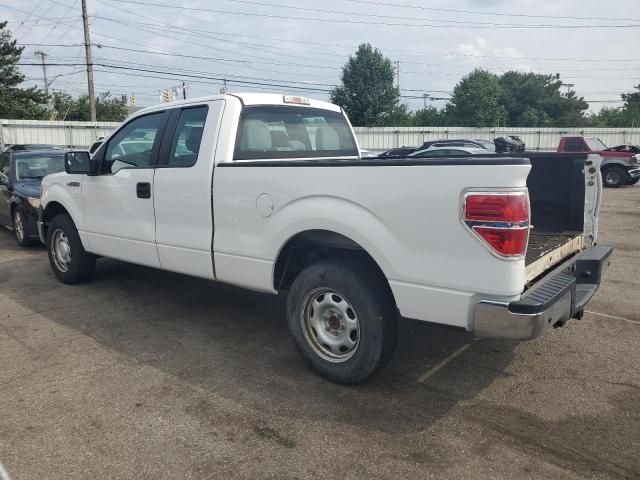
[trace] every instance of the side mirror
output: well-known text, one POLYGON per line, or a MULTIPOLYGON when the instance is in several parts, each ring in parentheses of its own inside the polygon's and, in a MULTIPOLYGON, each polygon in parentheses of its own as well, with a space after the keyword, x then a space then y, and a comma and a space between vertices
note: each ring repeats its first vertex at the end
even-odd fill
POLYGON ((95 173, 91 170, 97 168, 91 163, 89 151, 71 151, 65 153, 65 172, 69 174, 88 174, 95 173))

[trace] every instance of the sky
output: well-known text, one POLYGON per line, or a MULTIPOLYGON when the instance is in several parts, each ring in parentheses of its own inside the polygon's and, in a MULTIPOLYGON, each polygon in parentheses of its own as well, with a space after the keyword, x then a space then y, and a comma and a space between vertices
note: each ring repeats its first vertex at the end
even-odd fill
MULTIPOLYGON (((440 0, 434 1, 404 0, 227 0, 178 2, 166 0, 87 0, 97 93, 109 91, 113 95, 135 95, 138 107, 159 103, 159 91, 186 83, 188 98, 220 92, 225 79, 230 92, 259 91, 298 94, 326 100, 339 79, 342 66, 362 42, 380 49, 393 62, 399 62, 399 78, 402 100, 412 110, 429 104, 441 108, 462 76, 479 67, 496 73, 513 70, 560 74, 563 81, 589 102, 591 112, 598 112, 602 106, 620 106, 620 94, 640 84, 640 13, 637 0, 440 0)), ((50 90, 61 90, 76 95, 87 92, 80 0, 0 0, 0 19, 9 20, 8 27, 25 47, 22 63, 39 63, 38 50, 47 54, 50 90)), ((42 69, 39 65, 23 65, 27 86, 43 86, 42 69)))

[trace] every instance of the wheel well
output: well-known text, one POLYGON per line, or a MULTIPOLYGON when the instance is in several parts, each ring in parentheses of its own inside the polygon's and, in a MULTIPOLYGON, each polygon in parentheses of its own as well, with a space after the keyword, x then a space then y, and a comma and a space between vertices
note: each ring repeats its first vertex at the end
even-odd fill
POLYGON ((279 291, 289 289, 296 276, 306 267, 318 261, 333 258, 347 257, 352 259, 356 259, 364 265, 372 268, 383 279, 385 284, 389 285, 386 277, 376 261, 357 243, 345 236, 337 233, 325 230, 309 230, 297 234, 289 239, 279 253, 274 270, 274 288, 279 291))
POLYGON ((42 218, 45 239, 48 226, 52 219, 56 216, 62 214, 67 214, 68 216, 68 211, 61 204, 57 202, 50 202, 44 210, 42 218))

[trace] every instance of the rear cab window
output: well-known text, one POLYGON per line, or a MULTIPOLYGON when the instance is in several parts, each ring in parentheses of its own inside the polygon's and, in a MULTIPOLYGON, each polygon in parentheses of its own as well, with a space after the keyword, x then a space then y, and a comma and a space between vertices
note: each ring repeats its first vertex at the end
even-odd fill
POLYGON ((244 107, 241 114, 235 145, 234 160, 279 159, 337 157, 358 157, 358 151, 355 140, 347 122, 340 112, 309 107, 265 105, 244 107))
POLYGON ((584 142, 582 138, 566 138, 564 145, 564 152, 580 152, 586 150, 584 142))

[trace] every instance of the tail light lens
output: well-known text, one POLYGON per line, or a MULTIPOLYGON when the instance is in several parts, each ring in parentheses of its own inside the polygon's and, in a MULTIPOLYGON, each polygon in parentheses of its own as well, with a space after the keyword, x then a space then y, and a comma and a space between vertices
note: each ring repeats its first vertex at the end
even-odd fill
POLYGON ((530 217, 528 196, 526 192, 474 192, 465 194, 464 201, 463 220, 465 224, 476 237, 498 255, 504 257, 517 257, 525 254, 528 242, 530 217))

